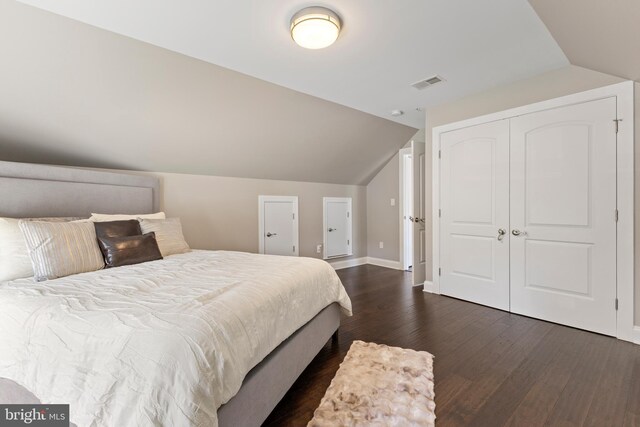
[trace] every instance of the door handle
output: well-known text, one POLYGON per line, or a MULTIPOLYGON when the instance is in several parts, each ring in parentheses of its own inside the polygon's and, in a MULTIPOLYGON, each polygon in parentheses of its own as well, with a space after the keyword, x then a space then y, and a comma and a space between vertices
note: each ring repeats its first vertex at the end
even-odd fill
POLYGON ((411 216, 409 216, 409 220, 410 222, 414 222, 414 218, 411 216))
POLYGON ((520 236, 520 235, 524 236, 527 235, 526 231, 521 231, 517 229, 513 229, 512 231, 512 235, 516 236, 520 236))
POLYGON ((278 236, 277 235, 277 233, 275 233, 267 232, 266 237, 278 236))
POLYGON ((424 223, 425 221, 425 219, 423 218, 417 218, 416 216, 415 221, 416 223, 420 223, 418 222, 424 223))
POLYGON ((338 230, 335 228, 329 228, 328 230, 329 232, 336 231, 338 230))
POLYGON ((498 230, 498 234, 497 239, 498 241, 502 241, 503 240, 506 233, 506 230, 501 228, 498 230))

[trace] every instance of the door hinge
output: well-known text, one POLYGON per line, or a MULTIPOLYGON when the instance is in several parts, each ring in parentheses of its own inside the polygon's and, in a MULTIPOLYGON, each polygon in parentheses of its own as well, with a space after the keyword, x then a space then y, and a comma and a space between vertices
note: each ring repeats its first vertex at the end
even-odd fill
POLYGON ((295 254, 295 244, 293 247, 293 251, 295 254))
POLYGON ((441 159, 441 150, 438 150, 438 158, 441 159))
POLYGON ((441 276, 441 268, 438 268, 438 275, 441 276))
POLYGON ((350 245, 350 240, 347 240, 347 245, 350 245))
POLYGON ((351 217, 350 216, 350 212, 347 212, 347 218, 351 217))
POLYGON ((617 297, 615 300, 615 310, 618 310, 619 304, 617 297))
POLYGON ((438 212, 438 216, 441 217, 441 209, 439 209, 438 212))
POLYGON ((295 221, 295 213, 294 214, 293 212, 292 217, 295 221))
POLYGON ((615 124, 615 133, 617 134, 619 131, 619 122, 623 121, 623 119, 615 119, 613 120, 615 124))
POLYGON ((616 208, 615 213, 615 222, 618 222, 619 220, 619 212, 616 208))

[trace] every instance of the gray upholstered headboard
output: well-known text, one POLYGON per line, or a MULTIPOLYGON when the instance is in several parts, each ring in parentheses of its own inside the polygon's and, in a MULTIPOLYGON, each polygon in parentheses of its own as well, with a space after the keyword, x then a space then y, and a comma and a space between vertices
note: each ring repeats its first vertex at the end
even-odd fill
POLYGON ((159 208, 159 180, 152 177, 81 169, 66 167, 0 161, 0 217, 88 217, 92 212, 103 213, 119 213, 138 214, 157 212, 159 208))

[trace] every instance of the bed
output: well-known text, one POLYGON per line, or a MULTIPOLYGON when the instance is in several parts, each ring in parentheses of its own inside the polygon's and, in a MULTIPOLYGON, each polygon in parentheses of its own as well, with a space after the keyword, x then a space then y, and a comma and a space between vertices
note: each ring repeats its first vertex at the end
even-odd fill
MULTIPOLYGON (((34 403, 41 399, 49 403, 71 403, 71 419, 79 425, 95 424, 142 425, 146 424, 248 426, 260 425, 304 369, 338 329, 341 312, 350 314, 350 301, 334 271, 323 261, 303 258, 273 257, 227 251, 195 251, 148 263, 81 274, 46 282, 23 279, 0 284, 0 302, 6 309, 0 315, 3 353, 0 357, 0 403, 34 403), (96 413, 101 406, 105 413, 96 413)), ((91 212, 118 213, 125 212, 150 213, 159 210, 159 183, 155 178, 61 167, 0 162, 0 217, 87 217, 91 212)))

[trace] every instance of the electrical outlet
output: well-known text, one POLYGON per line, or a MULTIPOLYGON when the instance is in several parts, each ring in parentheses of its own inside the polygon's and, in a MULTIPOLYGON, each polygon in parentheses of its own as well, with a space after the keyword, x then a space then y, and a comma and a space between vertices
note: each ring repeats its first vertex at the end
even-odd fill
POLYGON ((384 244, 381 240, 379 243, 379 247, 380 249, 384 248, 384 244))
POLYGON ((319 255, 322 251, 322 245, 320 244, 318 244, 316 248, 316 251, 319 255))
POLYGON ((390 204, 391 206, 395 206, 396 205, 396 201, 395 198, 391 198, 390 200, 390 204))

